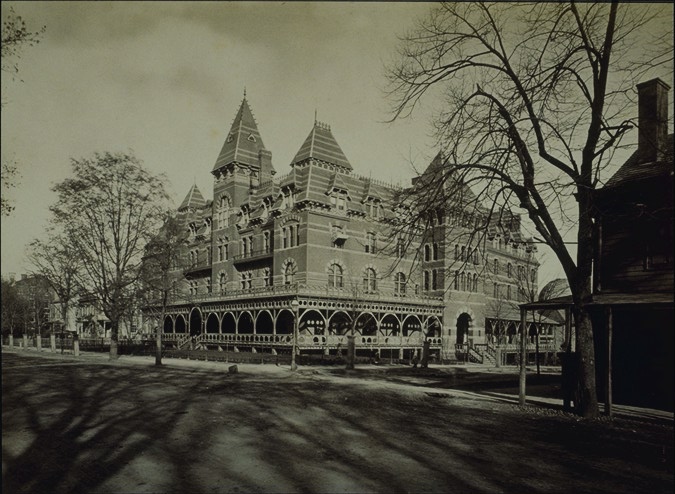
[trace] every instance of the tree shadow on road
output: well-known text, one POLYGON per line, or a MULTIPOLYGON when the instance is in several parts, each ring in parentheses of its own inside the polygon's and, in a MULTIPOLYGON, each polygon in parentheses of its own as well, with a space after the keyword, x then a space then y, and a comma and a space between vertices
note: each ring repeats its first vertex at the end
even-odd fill
POLYGON ((294 374, 262 375, 230 375, 225 372, 107 365, 67 364, 6 369, 3 357, 3 488, 12 493, 121 492, 203 493, 208 492, 444 492, 467 493, 520 492, 672 492, 672 470, 663 462, 672 457, 672 428, 642 430, 633 436, 609 423, 585 423, 569 417, 527 415, 507 404, 474 401, 451 396, 441 397, 420 392, 401 393, 352 379, 326 380, 319 376, 294 374))

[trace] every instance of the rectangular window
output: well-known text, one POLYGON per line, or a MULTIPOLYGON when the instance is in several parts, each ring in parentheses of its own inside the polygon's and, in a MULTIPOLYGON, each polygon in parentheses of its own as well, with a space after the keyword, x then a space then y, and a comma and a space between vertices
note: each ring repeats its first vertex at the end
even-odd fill
POLYGON ((264 250, 265 254, 270 252, 270 232, 266 230, 263 234, 263 238, 264 250))
POLYGON ((366 239, 365 252, 368 253, 375 254, 376 252, 376 241, 375 234, 373 233, 368 233, 366 239))

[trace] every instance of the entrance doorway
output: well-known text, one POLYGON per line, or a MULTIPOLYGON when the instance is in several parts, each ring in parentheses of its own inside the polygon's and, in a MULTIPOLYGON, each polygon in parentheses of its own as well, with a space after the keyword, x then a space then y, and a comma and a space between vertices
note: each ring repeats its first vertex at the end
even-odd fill
POLYGON ((457 323, 456 327, 457 329, 456 344, 463 344, 468 343, 469 330, 471 323, 471 316, 467 313, 462 313, 457 319, 457 323))

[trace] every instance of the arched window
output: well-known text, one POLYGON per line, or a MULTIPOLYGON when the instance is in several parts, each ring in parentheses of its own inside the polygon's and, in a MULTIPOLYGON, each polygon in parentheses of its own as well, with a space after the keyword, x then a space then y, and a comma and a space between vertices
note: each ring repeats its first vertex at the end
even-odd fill
POLYGON ((507 276, 510 277, 512 276, 512 265, 513 264, 509 263, 507 265, 507 276))
POLYGON ((299 227, 298 223, 293 223, 282 227, 282 248, 288 248, 298 246, 300 242, 299 227))
POLYGON ((478 278, 477 274, 474 274, 473 277, 473 292, 476 293, 478 292, 478 278))
POLYGON ((336 263, 332 263, 329 269, 329 277, 328 282, 330 287, 339 288, 343 288, 343 270, 341 266, 336 263))
POLYGON ((250 290, 252 287, 252 272, 250 271, 240 272, 240 277, 241 289, 244 290, 250 290))
POLYGON ((466 259, 466 247, 464 246, 461 247, 461 252, 460 257, 461 261, 465 261, 466 259))
POLYGON ((439 250, 439 246, 437 243, 433 243, 433 249, 432 256, 433 260, 438 260, 439 250))
POLYGON ((433 269, 431 275, 432 273, 432 290, 434 290, 438 289, 438 279, 437 270, 433 269))
POLYGON ((295 269, 294 265, 289 263, 285 268, 284 273, 284 284, 289 285, 294 283, 295 269))
POLYGON ((423 274, 423 287, 424 291, 429 291, 430 289, 430 275, 429 271, 424 271, 423 274))
POLYGON ((454 259, 457 260, 459 259, 459 245, 457 244, 455 244, 454 249, 454 259))
POLYGON ((430 261, 431 259, 431 249, 429 245, 430 244, 425 244, 424 247, 424 261, 430 261))
POLYGON ((455 271, 455 273, 453 285, 454 290, 459 290, 459 271, 455 271))
POLYGON ((272 279, 271 272, 270 268, 265 268, 262 270, 263 284, 266 287, 272 286, 272 279))
POLYGON ((398 295, 404 295, 406 291, 406 279, 404 274, 400 272, 398 272, 395 276, 395 293, 398 295))
POLYGON ((497 258, 495 258, 493 262, 493 266, 494 274, 499 274, 499 262, 497 258))
POLYGON ((363 282, 363 288, 366 293, 373 293, 377 290, 376 273, 373 268, 368 268, 364 271, 363 282))

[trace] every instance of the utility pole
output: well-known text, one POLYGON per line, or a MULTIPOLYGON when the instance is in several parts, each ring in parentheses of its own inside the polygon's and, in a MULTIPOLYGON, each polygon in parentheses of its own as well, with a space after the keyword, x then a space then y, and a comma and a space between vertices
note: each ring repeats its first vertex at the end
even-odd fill
POLYGON ((292 348, 291 363, 291 371, 297 370, 296 357, 298 337, 298 326, 299 306, 299 302, 297 297, 291 301, 291 305, 293 312, 294 317, 293 328, 292 348))

